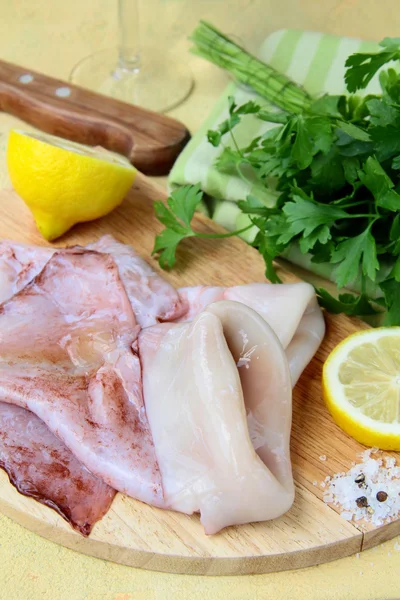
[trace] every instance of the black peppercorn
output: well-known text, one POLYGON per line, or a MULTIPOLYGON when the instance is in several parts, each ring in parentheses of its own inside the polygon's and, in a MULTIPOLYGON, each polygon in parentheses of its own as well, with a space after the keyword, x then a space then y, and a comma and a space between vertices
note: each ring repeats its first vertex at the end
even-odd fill
POLYGON ((364 496, 362 496, 356 499, 356 503, 359 508, 364 508, 368 507, 368 501, 366 497, 364 496))
POLYGON ((383 502, 387 500, 388 496, 388 494, 384 491, 379 491, 376 495, 376 497, 379 502, 383 502))
POLYGON ((354 479, 355 483, 360 484, 364 483, 365 481, 365 475, 362 473, 361 473, 354 479))

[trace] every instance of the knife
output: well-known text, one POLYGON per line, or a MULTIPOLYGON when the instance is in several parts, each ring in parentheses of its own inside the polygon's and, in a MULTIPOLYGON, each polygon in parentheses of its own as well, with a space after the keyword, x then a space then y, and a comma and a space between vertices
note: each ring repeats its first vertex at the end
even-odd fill
POLYGON ((107 149, 124 155, 140 171, 148 175, 167 175, 176 158, 190 138, 189 132, 183 124, 174 119, 79 87, 20 66, 0 60, 0 110, 13 115, 43 131, 66 139, 91 146, 100 145, 107 149))

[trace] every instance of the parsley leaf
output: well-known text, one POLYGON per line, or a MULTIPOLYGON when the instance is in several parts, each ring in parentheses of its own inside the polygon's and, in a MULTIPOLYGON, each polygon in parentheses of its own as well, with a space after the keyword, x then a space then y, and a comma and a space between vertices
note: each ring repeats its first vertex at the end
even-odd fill
POLYGON ((367 132, 351 123, 347 123, 342 121, 338 121, 337 124, 338 128, 350 137, 350 138, 364 142, 370 142, 370 137, 367 132))
POLYGON ((394 278, 390 278, 380 283, 380 287, 384 295, 386 306, 386 315, 384 321, 384 325, 391 326, 400 326, 400 285, 394 278))
POLYGON ((370 130, 370 136, 373 142, 373 148, 377 158, 380 161, 384 161, 400 153, 400 126, 392 124, 384 127, 372 127, 370 130))
POLYGON ((234 173, 237 169, 240 164, 243 160, 243 158, 241 154, 229 147, 225 147, 219 156, 216 160, 216 165, 219 171, 225 173, 234 173))
POLYGON ((396 282, 400 283, 400 257, 398 257, 396 261, 390 274, 390 276, 394 278, 396 282))
POLYGON ((228 97, 229 111, 229 117, 220 124, 217 130, 209 130, 207 133, 207 139, 214 147, 218 147, 220 144, 223 136, 227 133, 232 131, 235 126, 239 124, 243 115, 260 113, 261 107, 251 100, 238 107, 237 106, 232 96, 228 97))
POLYGON ((207 138, 210 144, 211 143, 214 147, 218 147, 220 144, 222 136, 221 132, 213 130, 208 130, 207 134, 207 138))
POLYGON ((389 51, 396 52, 400 52, 400 37, 394 38, 385 37, 378 45, 382 47, 389 51))
POLYGON ((386 38, 379 44, 385 49, 377 53, 356 53, 348 57, 345 63, 347 69, 345 75, 345 80, 347 88, 349 92, 356 92, 357 90, 366 88, 369 83, 380 68, 387 63, 400 58, 400 51, 399 38, 386 38))
POLYGON ((372 193, 376 201, 377 205, 392 211, 400 211, 400 196, 394 189, 394 184, 381 165, 374 156, 370 156, 365 162, 363 166, 363 171, 359 171, 359 177, 362 182, 372 193))
POLYGON ((374 308, 366 295, 362 294, 357 296, 349 293, 341 294, 336 298, 331 295, 328 291, 323 288, 316 288, 317 295, 320 305, 330 312, 336 314, 343 313, 352 316, 360 316, 376 314, 379 311, 374 308))
POLYGON ((295 192, 292 196, 293 201, 287 203, 283 206, 282 210, 286 218, 287 224, 286 231, 280 235, 279 242, 285 244, 292 240, 297 234, 302 234, 303 239, 308 238, 313 234, 313 236, 303 247, 311 248, 317 241, 324 244, 331 237, 326 231, 326 226, 329 228, 334 224, 336 220, 348 217, 348 213, 341 209, 330 205, 317 204, 310 198, 306 199, 295 192))
POLYGON ((368 100, 367 105, 370 116, 370 121, 373 126, 385 127, 391 125, 395 122, 400 118, 400 114, 399 109, 391 105, 384 100, 380 99, 373 99, 369 101, 368 100))
POLYGON ((159 253, 159 263, 162 269, 172 268, 176 261, 176 249, 179 244, 186 236, 185 234, 181 234, 171 229, 164 229, 160 234, 156 236, 152 254, 159 253))
MULTIPOLYGON (((281 250, 268 236, 265 231, 260 230, 257 234, 252 245, 257 248, 263 257, 266 268, 265 275, 268 280, 273 283, 282 283, 278 275, 277 275, 273 260, 280 254, 281 250)), ((262 225, 259 221, 257 225, 262 225)))
POLYGON ((326 263, 330 262, 331 255, 334 249, 334 245, 332 241, 328 241, 327 243, 323 244, 317 242, 313 248, 311 262, 317 264, 326 263))
POLYGON ((191 228, 190 223, 194 215, 195 210, 202 200, 203 194, 200 189, 200 184, 193 186, 184 186, 172 192, 167 201, 167 206, 161 201, 155 201, 154 206, 155 212, 158 219, 166 228, 155 238, 155 242, 152 254, 159 253, 159 263, 162 268, 173 268, 176 258, 176 249, 179 243, 185 238, 195 235, 191 228))
POLYGON ((391 253, 395 256, 400 256, 400 214, 397 214, 394 219, 390 227, 389 235, 390 241, 395 243, 391 253))
POLYGON ((379 75, 379 80, 381 87, 383 91, 383 98, 388 100, 390 102, 398 105, 400 102, 400 81, 398 72, 391 68, 386 71, 381 71, 379 75))
POLYGON ((332 255, 331 260, 332 263, 340 263, 338 267, 335 271, 335 279, 339 289, 354 281, 359 274, 360 265, 364 275, 368 276, 371 280, 375 280, 376 272, 379 268, 379 263, 377 257, 375 240, 370 231, 369 225, 362 233, 354 237, 351 237, 339 243, 332 255))
POLYGON ((358 172, 359 172, 360 164, 359 160, 355 157, 346 157, 342 159, 342 165, 344 172, 345 180, 352 185, 354 185, 359 177, 358 172))
POLYGON ((255 114, 259 113, 261 109, 260 105, 259 105, 252 100, 250 100, 238 107, 237 109, 235 105, 234 104, 233 109, 234 114, 241 115, 255 114))
POLYGON ((276 210, 266 207, 255 195, 249 194, 244 202, 244 200, 239 201, 238 204, 239 207, 243 213, 248 214, 258 215, 267 217, 276 210))
POLYGON ((271 123, 277 123, 286 124, 288 119, 288 113, 282 112, 275 112, 268 111, 264 110, 260 110, 257 116, 258 119, 271 123))
POLYGON ((339 155, 337 147, 333 146, 330 152, 326 155, 319 154, 313 161, 311 165, 311 179, 310 183, 315 187, 317 191, 328 193, 329 195, 333 192, 340 189, 345 185, 346 181, 343 168, 343 158, 339 155))
POLYGON ((300 239, 299 246, 302 253, 305 254, 314 248, 315 244, 318 243, 324 246, 332 237, 330 229, 327 225, 320 225, 313 230, 308 236, 304 236, 300 239))
POLYGON ((311 164, 314 153, 313 152, 313 143, 306 126, 304 118, 300 116, 297 121, 296 134, 296 138, 292 148, 292 157, 300 169, 304 169, 311 164))
POLYGON ((342 118, 343 116, 340 107, 343 103, 344 96, 337 96, 329 95, 325 94, 313 102, 309 110, 311 114, 327 116, 337 118, 342 118))
POLYGON ((319 117, 304 117, 300 115, 297 119, 296 128, 296 138, 292 148, 291 156, 296 163, 299 169, 305 169, 310 165, 314 156, 320 151, 326 154, 331 147, 334 137, 332 131, 332 123, 329 118, 319 117))
MULTIPOLYGON (((184 235, 186 232, 186 227, 181 223, 177 219, 173 213, 164 203, 160 201, 155 201, 154 206, 155 212, 158 220, 168 228, 177 233, 184 235)), ((182 194, 183 187, 179 190, 182 194)), ((173 196, 169 197, 173 199, 173 196)))
POLYGON ((233 129, 241 120, 239 115, 234 114, 220 124, 217 131, 211 130, 207 131, 207 136, 208 140, 213 146, 217 147, 220 145, 223 134, 224 135, 233 129))
POLYGON ((390 229, 390 240, 393 241, 399 241, 400 239, 400 214, 397 214, 393 221, 393 222, 390 229))
POLYGON ((184 186, 173 191, 167 200, 167 206, 161 201, 154 202, 155 213, 159 221, 166 226, 162 232, 156 236, 152 254, 159 254, 159 264, 164 269, 173 267, 176 261, 176 250, 180 242, 184 239, 189 237, 210 238, 222 238, 234 236, 243 233, 253 227, 253 223, 239 230, 221 234, 196 232, 192 229, 191 222, 197 207, 201 204, 203 193, 200 188, 200 183, 194 186, 190 185, 184 186))
POLYGON ((203 194, 201 190, 200 184, 193 186, 186 186, 179 188, 174 192, 172 193, 167 202, 169 207, 176 217, 188 228, 190 227, 190 223, 197 207, 200 203, 203 197, 203 194))

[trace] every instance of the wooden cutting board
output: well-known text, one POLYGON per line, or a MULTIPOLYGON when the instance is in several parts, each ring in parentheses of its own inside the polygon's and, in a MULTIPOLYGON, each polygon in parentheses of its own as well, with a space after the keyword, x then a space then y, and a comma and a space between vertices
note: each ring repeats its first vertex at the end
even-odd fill
MULTIPOLYGON (((294 407, 291 449, 296 491, 296 498, 292 509, 282 517, 273 521, 228 528, 215 536, 206 536, 197 516, 189 516, 155 509, 118 493, 108 513, 95 527, 90 537, 86 539, 79 535, 52 510, 20 494, 11 486, 5 473, 0 470, 0 510, 20 524, 50 540, 83 553, 128 565, 167 572, 216 575, 260 573, 310 566, 354 554, 400 534, 400 520, 381 527, 355 525, 344 520, 322 500, 323 490, 320 485, 326 476, 349 469, 364 448, 340 430, 329 416, 321 397, 321 367, 331 349, 347 335, 367 325, 343 316, 326 315, 327 333, 321 348, 302 376, 294 391, 294 407)), ((230 238, 223 240, 187 240, 178 253, 178 267, 166 276, 174 286, 205 284, 218 285, 234 285, 264 280, 264 265, 259 254, 239 239, 230 238)), ((106 218, 77 227, 56 245, 86 244, 109 232, 123 242, 131 244, 157 269, 156 261, 150 258, 155 233, 161 228, 153 215, 152 201, 165 197, 165 191, 139 175, 133 188, 120 208, 106 218)), ((39 244, 43 243, 24 204, 13 192, 2 191, 0 195, 0 237, 39 244)), ((202 231, 211 231, 218 226, 198 215, 196 226, 202 231)), ((290 272, 281 272, 282 279, 292 281, 296 279, 290 272)))

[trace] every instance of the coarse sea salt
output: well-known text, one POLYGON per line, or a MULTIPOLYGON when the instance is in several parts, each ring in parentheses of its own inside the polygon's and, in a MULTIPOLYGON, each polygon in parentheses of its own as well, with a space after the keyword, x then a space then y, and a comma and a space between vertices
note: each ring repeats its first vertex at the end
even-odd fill
POLYGON ((351 512, 349 511, 343 511, 341 514, 342 518, 343 518, 348 521, 351 521, 353 516, 351 512))
POLYGON ((325 478, 324 502, 338 506, 341 517, 348 521, 365 521, 377 526, 385 524, 398 517, 400 513, 400 467, 397 466, 395 458, 390 456, 385 456, 376 448, 366 450, 360 454, 361 462, 355 464, 345 473, 338 473, 330 478, 325 478), (384 492, 388 495, 384 501, 378 501, 377 496, 378 492, 384 492))

